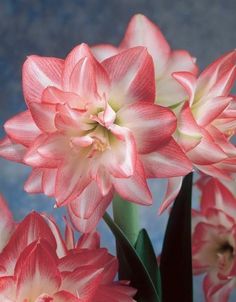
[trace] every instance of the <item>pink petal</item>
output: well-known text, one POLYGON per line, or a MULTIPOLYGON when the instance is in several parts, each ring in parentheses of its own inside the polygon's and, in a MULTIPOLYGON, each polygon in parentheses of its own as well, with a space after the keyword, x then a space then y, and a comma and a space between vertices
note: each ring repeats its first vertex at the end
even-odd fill
POLYGON ((96 302, 121 302, 119 301, 126 302, 131 302, 136 301, 131 297, 135 295, 136 291, 136 290, 127 286, 123 285, 124 286, 120 285, 120 286, 113 284, 109 285, 106 285, 100 286, 97 292, 96 293, 96 302))
POLYGON ((127 178, 113 178, 113 180, 112 181, 115 189, 121 197, 132 202, 144 205, 148 205, 152 204, 152 196, 147 184, 146 180, 146 176, 143 167, 142 163, 138 160, 136 162, 135 171, 133 175, 127 178))
POLYGON ((121 120, 121 125, 131 130, 134 136, 138 149, 138 153, 149 153, 157 149, 159 145, 164 143, 169 140, 174 131, 176 127, 176 118, 174 114, 168 109, 154 104, 144 103, 135 103, 122 108, 117 114, 117 118, 121 120))
POLYGON ((147 47, 148 52, 150 53, 153 58, 155 66, 156 76, 160 75, 163 71, 166 65, 170 55, 170 48, 165 38, 158 27, 153 23, 149 19, 143 15, 137 14, 131 19, 127 29, 123 40, 121 43, 120 48, 125 49, 136 46, 142 46, 147 47))
POLYGON ((100 236, 98 232, 94 231, 87 234, 83 234, 79 239, 77 244, 77 248, 82 249, 82 248, 93 249, 98 249, 100 246, 100 236))
POLYGON ((196 77, 191 73, 187 72, 174 72, 172 75, 174 79, 178 81, 183 87, 186 91, 189 100, 190 106, 192 105, 194 100, 197 81, 196 77))
POLYGON ((103 269, 97 269, 97 267, 93 266, 88 266, 86 267, 80 267, 72 272, 65 274, 62 284, 61 288, 62 290, 66 290, 81 298, 84 301, 92 301, 95 294, 98 286, 99 286, 101 278, 102 278, 102 273, 103 269))
POLYGON ((40 238, 47 240, 55 250, 56 248, 56 242, 52 233, 50 229, 44 220, 40 215, 35 212, 33 212, 26 216, 24 220, 20 223, 11 237, 7 245, 3 251, 0 258, 0 267, 6 268, 7 272, 6 275, 12 275, 14 270, 15 264, 20 254, 25 248, 27 246, 34 241, 40 238))
POLYGON ((158 213, 161 214, 170 206, 177 196, 180 190, 182 185, 183 177, 171 177, 173 178, 168 178, 168 180, 167 191, 166 191, 164 199, 159 209, 158 213))
POLYGON ((72 158, 62 163, 58 170, 56 178, 55 197, 56 195, 57 205, 59 206, 63 205, 74 199, 78 197, 89 184, 91 181, 87 174, 88 166, 88 161, 84 160, 83 162, 77 158, 72 158))
POLYGON ((175 136, 176 141, 183 149, 186 152, 192 149, 198 145, 200 143, 202 135, 201 133, 201 129, 198 125, 195 119, 189 106, 189 102, 185 102, 178 116, 177 129, 175 136))
POLYGON ((9 120, 4 124, 4 128, 9 137, 15 142, 19 143, 27 147, 28 146, 34 141, 41 132, 35 123, 31 116, 30 111, 27 111, 20 113, 15 116, 9 120))
POLYGON ((82 58, 87 57, 92 57, 92 55, 91 51, 87 45, 83 43, 81 44, 80 44, 74 48, 72 50, 67 56, 65 60, 65 65, 63 73, 63 87, 65 91, 68 91, 70 86, 70 79, 72 72, 77 64, 82 58))
POLYGON ((59 162, 57 159, 48 158, 41 155, 38 151, 39 148, 43 143, 46 139, 47 137, 47 135, 43 135, 43 134, 39 136, 30 147, 24 157, 24 163, 32 167, 39 168, 54 168, 58 166, 59 162))
POLYGON ((209 301, 216 302, 225 302, 229 301, 229 297, 234 288, 234 278, 232 279, 230 279, 224 282, 220 282, 220 279, 218 282, 214 280, 211 280, 211 279, 210 275, 207 275, 204 280, 204 284, 203 282, 205 296, 209 301))
POLYGON ((42 188, 45 195, 52 197, 50 196, 54 196, 55 192, 56 178, 57 173, 57 169, 44 169, 44 171, 42 179, 42 188))
POLYGON ((210 94, 208 95, 212 97, 223 96, 227 96, 233 86, 236 75, 236 67, 235 69, 236 61, 236 52, 235 50, 229 53, 222 56, 215 61, 211 64, 203 71, 198 80, 198 86, 197 90, 199 91, 201 95, 206 94, 210 94))
POLYGON ((205 99, 201 102, 199 102, 194 106, 192 108, 194 116, 198 124, 203 127, 207 126, 209 124, 215 120, 226 108, 229 104, 232 99, 231 97, 214 97, 216 98, 211 98, 205 99))
POLYGON ((107 90, 110 84, 109 79, 107 73, 101 64, 99 64, 94 58, 86 57, 80 60, 75 67, 72 72, 70 78, 70 82, 69 87, 70 91, 78 94, 89 103, 93 101, 94 98, 101 97, 105 94, 106 96, 108 92, 107 90))
POLYGON ((53 295, 59 288, 61 282, 60 273, 57 268, 57 263, 56 265, 57 258, 54 258, 48 249, 47 242, 41 241, 33 243, 27 247, 27 254, 24 250, 24 259, 21 255, 16 265, 17 283, 17 298, 20 302, 27 297, 30 300, 34 301, 39 296, 43 293, 47 293, 53 295))
POLYGON ((43 57, 33 55, 28 57, 23 66, 22 76, 23 78, 23 90, 25 99, 28 104, 31 102, 41 102, 42 93, 45 88, 49 86, 54 86, 60 88, 61 86, 61 80, 62 72, 64 65, 64 61, 60 59, 55 58, 43 57))
POLYGON ((0 235, 1 233, 0 240, 0 253, 6 245, 11 235, 15 228, 16 224, 14 220, 11 212, 9 208, 8 207, 7 203, 1 194, 0 195, 0 213, 1 217, 0 224, 0 235))
POLYGON ((116 141, 112 144, 111 149, 104 153, 103 158, 104 164, 109 172, 115 177, 129 177, 134 174, 134 170, 137 154, 136 147, 134 138, 131 131, 127 128, 123 127, 113 124, 110 128, 111 133, 116 136, 116 141))
POLYGON ((111 45, 107 44, 98 44, 100 45, 96 45, 91 48, 93 54, 96 59, 100 62, 114 55, 118 54, 118 48, 115 47, 111 45))
POLYGON ((198 68, 193 57, 185 50, 176 50, 172 51, 168 61, 168 63, 165 69, 165 74, 167 74, 171 75, 172 73, 179 72, 188 72, 194 74, 192 75, 196 75, 198 72, 198 68))
POLYGON ((188 156, 194 164, 204 165, 208 165, 214 163, 219 162, 226 158, 227 156, 221 148, 216 144, 215 143, 209 134, 205 131, 204 133, 202 132, 203 136, 200 143, 193 149, 189 151, 188 152, 187 154, 188 156))
POLYGON ((59 291, 61 292, 57 292, 53 297, 54 298, 56 302, 69 302, 67 301, 74 302, 82 302, 84 301, 76 297, 70 293, 66 291, 59 291))
POLYGON ((24 190, 28 193, 42 193, 42 185, 43 169, 42 169, 37 168, 33 169, 29 177, 25 183, 24 186, 24 190))
POLYGON ((155 97, 155 84, 153 64, 152 59, 145 48, 141 47, 136 47, 121 52, 121 53, 105 60, 102 64, 108 72, 111 82, 110 104, 112 108, 118 109, 122 107, 122 105, 139 101, 153 102, 155 97))
MULTIPOLYGON (((89 210, 90 214, 87 219, 86 216, 88 215, 79 216, 79 212, 76 212, 77 208, 75 208, 75 206, 72 201, 68 206, 68 209, 71 220, 73 224, 76 229, 83 233, 89 233, 95 230, 96 227, 100 219, 101 219, 110 203, 112 199, 113 193, 114 192, 110 192, 109 194, 103 197, 99 200, 94 201, 97 202, 93 205, 93 210, 91 213, 91 208, 89 203, 87 201, 87 205, 84 205, 85 209, 84 211, 85 213, 89 210)), ((81 203, 84 201, 82 199, 78 201, 81 203)))
POLYGON ((4 157, 6 159, 11 160, 17 162, 22 162, 27 149, 23 146, 12 141, 9 137, 6 137, 2 140, 0 140, 0 156, 4 157))
POLYGON ((49 87, 45 89, 42 96, 42 102, 46 104, 67 104, 72 108, 82 109, 84 108, 84 104, 82 98, 78 95, 74 93, 70 92, 65 92, 55 87, 49 87))
POLYGON ((59 229, 56 223, 53 218, 51 218, 46 215, 42 215, 47 223, 50 229, 53 234, 56 241, 57 248, 56 249, 57 256, 60 258, 64 257, 67 253, 67 249, 64 241, 61 234, 59 229))
POLYGON ((185 154, 173 138, 169 142, 159 147, 156 151, 146 155, 142 155, 142 161, 144 165, 146 175, 150 178, 157 178, 174 177, 186 175, 193 170, 192 164, 186 156, 185 154))
POLYGON ((54 132, 56 129, 54 121, 56 113, 56 106, 53 104, 39 103, 31 102, 29 105, 30 111, 33 119, 38 128, 42 131, 47 133, 54 132))

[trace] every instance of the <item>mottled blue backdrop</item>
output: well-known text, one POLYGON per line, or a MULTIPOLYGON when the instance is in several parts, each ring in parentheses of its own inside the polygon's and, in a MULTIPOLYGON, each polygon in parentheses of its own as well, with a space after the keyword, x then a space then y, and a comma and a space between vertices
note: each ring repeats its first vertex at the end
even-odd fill
MULTIPOLYGON (((63 57, 77 44, 85 42, 91 45, 103 42, 118 44, 121 39, 130 17, 136 13, 143 13, 159 25, 173 48, 179 49, 183 48, 188 50, 196 57, 201 68, 219 56, 235 47, 236 41, 235 31, 236 27, 236 0, 197 0, 165 0, 161 1, 157 0, 96 0, 43 0, 39 1, 25 0, 0 0, 0 136, 3 136, 3 124, 9 117, 25 109, 21 87, 21 67, 27 55, 34 54, 49 56, 63 57)), ((53 201, 41 196, 28 196, 23 190, 23 185, 28 173, 28 168, 0 159, 0 190, 8 200, 16 218, 20 219, 32 209, 50 212, 60 221, 63 210, 53 210, 53 201)), ((159 184, 152 180, 150 184, 155 198, 155 203, 153 207, 143 209, 141 216, 142 225, 148 228, 155 245, 156 252, 160 252, 167 214, 162 217, 157 217, 156 213, 160 200, 163 195, 163 180, 159 184)), ((103 236, 103 245, 107 246, 114 252, 114 245, 110 234, 103 223, 99 226, 103 236)), ((201 279, 197 278, 195 284, 194 301, 199 302, 204 301, 199 283, 201 279)))

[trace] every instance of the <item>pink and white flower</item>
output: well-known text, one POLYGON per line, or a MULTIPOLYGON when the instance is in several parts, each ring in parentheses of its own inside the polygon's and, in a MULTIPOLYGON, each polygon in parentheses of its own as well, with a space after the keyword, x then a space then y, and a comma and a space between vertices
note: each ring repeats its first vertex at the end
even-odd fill
POLYGON ((200 207, 200 211, 193 210, 193 238, 192 242, 193 258, 193 268, 195 274, 206 274, 203 284, 206 301, 213 302, 227 302, 231 292, 236 286, 236 259, 235 255, 236 249, 236 198, 232 194, 219 180, 207 177, 203 177, 197 183, 202 192, 200 207))
POLYGON ((73 49, 64 60, 53 58, 34 56, 30 56, 26 61, 23 68, 23 85, 24 95, 28 110, 17 115, 6 122, 4 126, 7 136, 0 145, 0 154, 8 159, 18 161, 31 166, 34 170, 25 185, 25 191, 32 193, 43 192, 47 195, 56 197, 56 206, 68 205, 69 211, 79 230, 86 232, 93 230, 109 204, 115 191, 124 198, 139 204, 150 205, 152 201, 152 197, 146 182, 146 177, 165 177, 185 175, 192 169, 192 165, 178 145, 172 137, 176 127, 176 119, 173 113, 168 109, 154 104, 155 94, 155 86, 154 71, 152 59, 144 47, 136 47, 125 50, 118 54, 105 60, 101 64, 96 61, 87 45, 81 44, 73 49))
POLYGON ((127 286, 129 282, 123 281, 119 282, 113 281, 118 269, 118 264, 117 259, 108 253, 106 249, 100 248, 99 235, 95 232, 81 237, 77 244, 72 243, 73 231, 67 228, 66 237, 65 242, 56 225, 52 219, 34 212, 26 217, 17 227, 10 239, 8 243, 0 254, 0 300, 11 302, 24 302, 28 301, 47 302, 51 301, 60 302, 70 301, 73 302, 106 302, 110 301, 119 302, 132 302, 136 290, 127 286))

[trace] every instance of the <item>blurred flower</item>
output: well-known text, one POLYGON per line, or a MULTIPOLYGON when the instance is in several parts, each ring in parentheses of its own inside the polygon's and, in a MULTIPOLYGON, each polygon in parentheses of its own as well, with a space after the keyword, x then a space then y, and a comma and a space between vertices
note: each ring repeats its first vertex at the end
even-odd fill
POLYGON ((202 177, 197 183, 202 193, 200 207, 200 211, 193 210, 193 237, 192 241, 193 261, 194 274, 199 274, 206 273, 203 284, 206 301, 213 302, 222 302, 227 301, 231 292, 236 286, 236 199, 232 194, 219 180, 207 177, 202 177))
MULTIPOLYGON (((6 246, 0 254, 0 301, 17 302, 29 301, 46 302, 52 301, 59 302, 67 301, 76 302, 103 302, 117 301, 115 302, 134 301, 132 298, 136 291, 132 288, 127 286, 129 282, 123 281, 113 281, 118 269, 118 264, 117 259, 108 253, 106 249, 99 247, 99 235, 95 232, 81 237, 76 245, 74 242, 72 229, 67 224, 66 238, 64 241, 53 219, 32 211, 23 221, 19 223, 6 246)), ((2 238, 2 229, 0 235, 2 238)))
POLYGON ((114 191, 118 192, 122 197, 136 203, 148 205, 152 203, 152 197, 146 182, 146 177, 165 177, 185 175, 192 169, 192 165, 178 145, 171 136, 176 129, 176 119, 171 110, 154 104, 155 92, 154 70, 152 60, 146 49, 142 47, 135 47, 124 51, 100 63, 96 61, 87 45, 81 44, 73 49, 64 60, 35 56, 30 56, 26 61, 23 68, 23 88, 28 110, 19 114, 6 122, 4 126, 7 136, 0 144, 0 154, 6 158, 24 163, 34 168, 25 186, 25 191, 32 193, 43 192, 47 195, 56 197, 57 206, 68 205, 71 216, 76 223, 76 227, 83 232, 88 232, 95 228, 97 223, 111 201, 114 191))

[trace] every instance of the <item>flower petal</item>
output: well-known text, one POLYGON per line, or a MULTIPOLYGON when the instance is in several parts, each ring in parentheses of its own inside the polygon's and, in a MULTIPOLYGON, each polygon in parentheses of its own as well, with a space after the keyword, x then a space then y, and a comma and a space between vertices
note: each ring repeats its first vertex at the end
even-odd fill
POLYGON ((101 63, 108 72, 111 82, 111 86, 110 99, 109 103, 114 110, 120 108, 125 104, 131 103, 139 101, 153 102, 155 97, 155 89, 154 72, 152 59, 145 48, 141 47, 136 47, 123 51, 117 55, 107 59, 101 63))
POLYGON ((13 142, 10 138, 6 136, 4 139, 0 140, 0 156, 4 157, 6 159, 11 160, 17 162, 22 162, 25 155, 27 149, 23 145, 13 142))
POLYGON ((173 178, 168 178, 168 183, 167 188, 164 199, 159 209, 158 213, 161 214, 170 206, 175 199, 178 194, 180 190, 182 185, 183 177, 171 177, 173 178))
POLYGON ((100 45, 96 45, 91 48, 92 52, 96 59, 100 62, 114 55, 118 54, 118 48, 115 47, 111 45, 107 44, 98 44, 100 45))
POLYGON ((138 153, 147 153, 151 152, 155 150, 162 144, 169 140, 174 131, 176 127, 176 119, 174 114, 167 108, 162 107, 157 105, 142 102, 136 103, 126 106, 120 110, 117 114, 117 118, 122 126, 126 127, 131 130, 134 136, 138 149, 138 153))
POLYGON ((15 142, 19 143, 27 147, 28 146, 32 143, 41 132, 35 123, 31 116, 30 111, 26 111, 18 114, 12 118, 7 121, 4 125, 4 128, 9 137, 15 142))
POLYGON ((28 252, 24 251, 24 259, 22 255, 19 259, 16 265, 17 283, 17 300, 22 301, 27 297, 29 300, 34 301, 43 293, 47 293, 53 295, 59 288, 61 282, 60 273, 57 268, 57 258, 54 258, 48 249, 47 242, 41 240, 38 242, 34 242, 26 248, 28 252))
POLYGON ((186 175, 193 170, 192 164, 185 154, 179 146, 174 139, 170 139, 170 141, 165 144, 161 146, 154 152, 147 154, 142 155, 142 161, 144 164, 146 175, 150 178, 156 178, 174 177, 186 175))
POLYGON ((142 46, 147 47, 148 52, 150 53, 153 58, 155 66, 156 75, 157 77, 162 73, 169 58, 170 52, 170 48, 165 38, 158 27, 153 23, 149 19, 143 15, 137 14, 131 19, 125 34, 125 36, 120 46, 121 49, 125 49, 136 46, 142 46))
POLYGON ((134 174, 128 178, 112 178, 112 182, 114 186, 115 189, 121 197, 127 200, 143 205, 148 205, 152 204, 152 196, 147 184, 146 180, 146 176, 143 167, 142 163, 137 158, 134 174))
POLYGON ((31 173, 24 185, 24 190, 28 193, 42 193, 42 185, 43 169, 38 168, 34 168, 31 173))
MULTIPOLYGON (((68 208, 69 213, 71 220, 73 224, 76 229, 83 233, 90 233, 90 232, 95 230, 97 224, 104 214, 106 210, 112 199, 113 194, 112 190, 111 192, 105 196, 101 196, 95 200, 93 204, 90 204, 92 200, 86 200, 80 199, 80 197, 76 200, 72 202, 69 203, 68 208), (83 208, 82 214, 81 212, 81 208, 83 208)), ((84 193, 83 191, 82 196, 84 193)))
MULTIPOLYGON (((88 46, 84 43, 82 43, 72 49, 70 53, 67 56, 65 60, 65 66, 63 72, 63 87, 65 91, 68 91, 70 86, 70 79, 72 72, 77 64, 82 58, 87 57, 92 57, 92 55, 91 51, 88 46)), ((50 85, 53 86, 55 85, 50 85)))
POLYGON ((56 107, 54 104, 38 103, 32 102, 29 104, 30 112, 35 123, 40 130, 47 133, 54 132, 56 129, 54 121, 56 113, 56 107))
POLYGON ((64 61, 60 59, 47 57, 42 57, 34 55, 28 57, 23 66, 22 76, 23 78, 23 91, 26 102, 28 104, 31 102, 41 102, 42 93, 45 88, 49 86, 54 86, 60 88, 61 86, 61 80, 62 72, 64 65, 64 61))
POLYGON ((197 146, 200 142, 202 137, 201 129, 198 125, 195 119, 189 106, 189 102, 185 102, 178 116, 177 127, 177 128, 176 132, 174 136, 176 141, 182 148, 186 152, 192 149, 197 146))

